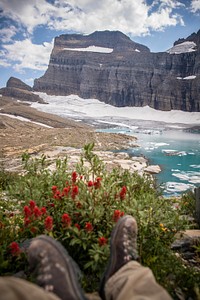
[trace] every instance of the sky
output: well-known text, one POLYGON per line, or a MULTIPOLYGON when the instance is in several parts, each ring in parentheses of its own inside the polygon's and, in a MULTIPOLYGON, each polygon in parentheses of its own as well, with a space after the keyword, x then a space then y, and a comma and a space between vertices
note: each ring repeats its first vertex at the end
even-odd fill
POLYGON ((165 51, 172 47, 174 42, 180 38, 185 38, 200 29, 200 0, 0 0, 0 87, 5 87, 8 79, 12 76, 17 77, 32 86, 35 78, 41 77, 45 72, 47 68, 55 37, 62 34, 75 33, 89 34, 97 30, 118 30, 129 36, 132 40, 147 46, 153 52, 165 51))

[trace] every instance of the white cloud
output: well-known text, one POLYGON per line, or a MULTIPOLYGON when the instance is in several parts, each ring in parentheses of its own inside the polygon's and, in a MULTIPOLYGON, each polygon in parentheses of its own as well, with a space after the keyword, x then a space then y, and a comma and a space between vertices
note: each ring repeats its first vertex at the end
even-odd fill
POLYGON ((35 27, 39 25, 46 24, 48 21, 50 16, 55 10, 54 6, 48 3, 44 0, 21 0, 15 1, 17 0, 1 0, 0 7, 3 11, 3 15, 13 20, 19 24, 25 27, 29 33, 32 33, 35 27))
MULTIPOLYGON (((182 4, 176 0, 154 0, 152 5, 147 5, 146 1, 142 0, 132 1, 134 0, 103 0, 99 1, 93 0, 55 0, 54 5, 49 3, 44 0, 8 0, 1 0, 0 6, 3 10, 3 14, 9 17, 25 27, 28 32, 32 33, 35 28, 40 25, 47 25, 50 29, 59 30, 71 30, 79 32, 90 33, 96 30, 103 30, 107 29, 112 30, 119 30, 125 33, 131 33, 133 36, 149 34, 149 29, 154 30, 161 30, 167 26, 174 26, 177 24, 183 24, 183 20, 176 12, 176 8, 179 8, 182 4), (157 12, 153 11, 156 6, 157 12)), ((192 1, 195 2, 199 2, 199 0, 192 1)))
POLYGON ((6 59, 0 58, 0 59, 0 67, 8 67, 12 65, 5 60, 6 59))
POLYGON ((32 86, 34 82, 34 78, 28 78, 24 80, 25 83, 32 86))
POLYGON ((200 0, 192 0, 191 3, 191 11, 195 13, 198 12, 200 12, 200 0))
POLYGON ((21 72, 23 71, 23 69, 27 68, 35 70, 46 70, 49 60, 49 56, 53 46, 53 41, 50 43, 44 43, 41 45, 33 44, 30 39, 26 39, 22 41, 16 41, 12 44, 7 44, 3 46, 3 50, 4 49, 0 55, 4 57, 4 62, 7 62, 9 64, 12 62, 13 69, 16 71, 21 72), (6 61, 5 60, 6 57, 6 61))
POLYGON ((13 36, 16 34, 17 30, 15 26, 9 26, 11 27, 5 28, 0 29, 0 40, 4 43, 10 42, 11 41, 13 36))
MULTIPOLYGON (((158 31, 162 30, 167 26, 183 25, 183 19, 175 10, 184 5, 177 0, 154 0, 150 6, 145 0, 103 0, 99 1, 93 0, 55 0, 53 5, 45 0, 1 0, 0 5, 1 15, 8 18, 13 21, 13 24, 17 24, 18 29, 14 25, 0 30, 0 35, 4 44, 2 46, 3 51, 0 54, 0 65, 6 67, 12 64, 15 71, 22 72, 23 69, 46 70, 49 60, 49 56, 54 43, 45 43, 41 45, 33 44, 30 38, 34 33, 34 30, 39 26, 43 25, 53 30, 61 30, 66 32, 70 30, 82 33, 90 33, 96 30, 119 30, 134 37, 134 36, 147 35, 152 30, 158 31), (24 41, 15 41, 11 44, 10 42, 18 31, 23 34, 24 41)), ((196 4, 200 0, 193 0, 194 7, 198 8, 196 4)))

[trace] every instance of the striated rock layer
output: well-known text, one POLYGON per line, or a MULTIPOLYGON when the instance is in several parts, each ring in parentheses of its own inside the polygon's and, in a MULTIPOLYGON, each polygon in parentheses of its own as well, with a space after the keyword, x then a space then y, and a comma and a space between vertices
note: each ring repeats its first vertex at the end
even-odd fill
POLYGON ((4 96, 9 97, 20 100, 21 101, 26 101, 44 103, 42 104, 46 103, 37 95, 32 92, 32 88, 19 79, 14 77, 10 77, 5 88, 1 88, 0 90, 0 94, 4 96))
POLYGON ((63 95, 76 94, 84 98, 95 98, 106 103, 116 106, 143 106, 148 105, 156 109, 163 110, 171 110, 196 111, 200 111, 200 30, 186 39, 182 39, 176 42, 168 52, 151 53, 147 47, 132 41, 129 37, 118 31, 114 32, 107 31, 99 32, 95 32, 89 35, 67 34, 55 38, 54 47, 52 51, 48 68, 44 75, 40 78, 35 80, 34 87, 34 91, 40 91, 55 95, 63 95))

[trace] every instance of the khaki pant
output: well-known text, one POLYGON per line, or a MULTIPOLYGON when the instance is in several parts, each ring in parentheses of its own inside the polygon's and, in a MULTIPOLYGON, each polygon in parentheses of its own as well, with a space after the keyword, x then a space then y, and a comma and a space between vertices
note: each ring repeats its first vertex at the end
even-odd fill
MULTIPOLYGON (((107 300, 145 300, 149 299, 158 300, 170 300, 172 299, 166 291, 155 280, 153 274, 150 269, 142 266, 138 262, 132 261, 125 265, 108 280, 105 286, 105 292, 107 300)), ((60 300, 57 296, 52 293, 47 292, 41 288, 33 284, 22 279, 17 278, 13 277, 0 277, 0 300, 60 300)), ((91 300, 96 300, 101 298, 96 294, 85 295, 91 300)))

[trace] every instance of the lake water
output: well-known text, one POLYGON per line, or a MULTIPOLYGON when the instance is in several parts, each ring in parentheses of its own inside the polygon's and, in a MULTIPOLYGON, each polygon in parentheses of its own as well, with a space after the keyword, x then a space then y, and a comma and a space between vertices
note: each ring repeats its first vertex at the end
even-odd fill
POLYGON ((114 107, 94 99, 83 99, 75 95, 65 96, 50 96, 44 93, 37 93, 49 104, 32 103, 32 106, 42 111, 59 115, 65 118, 69 118, 87 123, 100 130, 111 132, 118 132, 136 136, 140 147, 126 149, 130 155, 143 155, 148 158, 151 164, 157 164, 161 166, 162 172, 156 176, 159 184, 163 187, 165 196, 176 195, 200 185, 200 134, 186 132, 186 129, 196 125, 200 126, 200 112, 195 112, 171 111, 167 112, 161 111, 157 111, 149 107, 114 107))
POLYGON ((131 130, 126 127, 116 127, 114 128, 103 129, 103 131, 110 132, 118 132, 136 136, 138 139, 138 143, 141 147, 129 149, 126 151, 132 156, 139 155, 143 155, 149 160, 150 164, 159 164, 162 170, 156 177, 159 185, 163 190, 164 195, 167 196, 177 195, 188 190, 200 185, 200 134, 189 133, 176 129, 165 128, 157 130, 155 127, 150 129, 136 129, 131 130))

